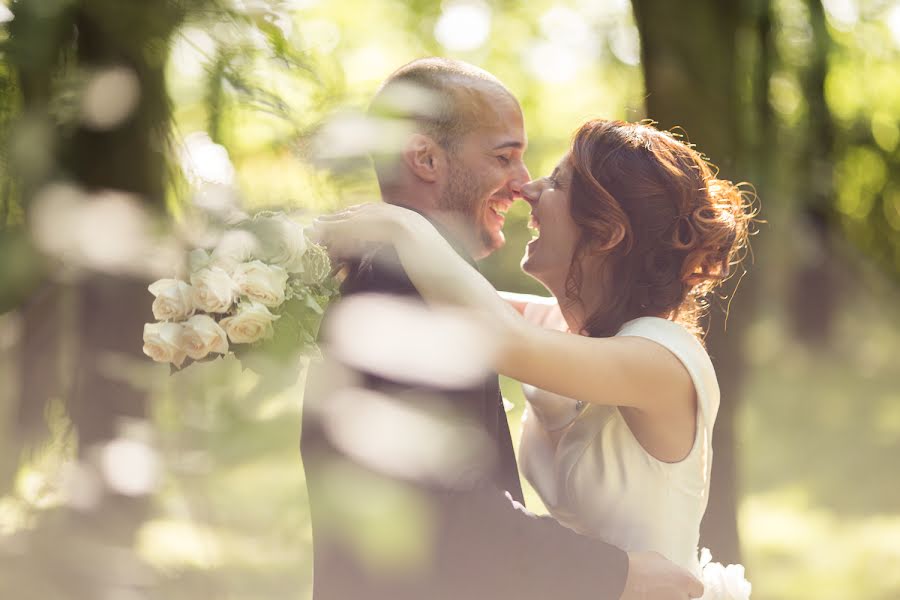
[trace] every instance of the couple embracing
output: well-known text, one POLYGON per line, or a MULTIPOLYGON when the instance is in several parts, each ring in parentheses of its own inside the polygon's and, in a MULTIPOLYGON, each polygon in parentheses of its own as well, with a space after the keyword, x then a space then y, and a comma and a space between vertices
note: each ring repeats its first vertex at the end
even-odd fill
MULTIPOLYGON (((319 219, 314 229, 331 253, 350 264, 342 290, 345 303, 358 294, 377 293, 408 297, 432 307, 452 306, 469 314, 493 341, 491 376, 462 389, 400 381, 355 362, 353 385, 418 411, 424 404, 451 408, 487 442, 472 459, 474 478, 401 478, 346 452, 324 419, 337 392, 313 383, 307 393, 301 444, 312 510, 315 599, 491 599, 678 600, 703 596, 698 557, 699 526, 707 504, 712 456, 711 440, 719 402, 716 374, 703 345, 699 323, 704 297, 723 281, 746 243, 751 212, 744 194, 730 182, 718 179, 709 164, 692 147, 649 125, 592 120, 579 127, 567 152, 548 176, 532 179, 522 160, 527 144, 522 112, 516 98, 490 73, 458 61, 432 58, 414 61, 391 74, 372 102, 371 112, 405 120, 412 126, 392 152, 374 157, 384 203, 362 205, 319 219), (364 561, 352 539, 352 528, 334 509, 336 470, 366 482, 388 481, 410 490, 427 506, 428 532, 416 568, 384 571, 364 561), (477 270, 475 263, 503 245, 504 212, 518 199, 529 203, 535 238, 527 245, 521 268, 549 289, 550 298, 498 292, 477 270), (528 402, 517 464, 495 373, 521 381, 528 402), (523 508, 519 468, 547 506, 551 516, 537 517, 523 508)), ((387 435, 415 437, 406 418, 387 435)), ((363 483, 353 488, 357 504, 369 501, 363 483)), ((372 427, 392 428, 383 418, 372 427)))

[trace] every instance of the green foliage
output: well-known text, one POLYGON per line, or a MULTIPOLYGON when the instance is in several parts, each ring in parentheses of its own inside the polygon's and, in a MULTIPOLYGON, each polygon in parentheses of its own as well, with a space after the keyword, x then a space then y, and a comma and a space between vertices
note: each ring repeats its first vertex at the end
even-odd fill
MULTIPOLYGON (((823 98, 834 137, 807 175, 811 131, 820 125, 810 85, 816 52, 809 2, 774 0, 771 49, 749 40, 741 47, 759 55, 775 53, 765 89, 776 127, 751 119, 777 168, 764 202, 774 242, 755 271, 767 301, 747 340, 749 389, 740 420, 741 526, 755 599, 896 598, 900 584, 895 578, 898 488, 891 474, 900 436, 895 368, 898 324, 896 291, 850 249, 843 273, 851 292, 839 300, 838 330, 827 348, 809 348, 792 339, 786 299, 795 263, 825 257, 797 222, 797 215, 810 205, 810 189, 822 190, 834 230, 878 262, 881 272, 900 273, 900 80, 897 33, 888 28, 891 3, 859 0, 859 20, 848 24, 828 12, 823 98)), ((500 76, 521 100, 529 136, 527 163, 535 177, 549 172, 566 149, 570 133, 587 117, 643 118, 644 82, 627 48, 635 33, 629 8, 621 3, 560 2, 491 2, 490 36, 475 50, 446 50, 433 35, 445 5, 432 0, 343 0, 339 2, 157 2, 21 0, 13 4, 17 17, 0 35, 0 227, 25 221, 19 196, 47 177, 73 176, 77 155, 60 163, 60 147, 92 152, 69 135, 46 104, 72 71, 72 7, 98 15, 124 46, 165 63, 158 116, 171 108, 173 144, 193 131, 205 130, 230 152, 247 210, 278 205, 313 214, 378 197, 370 169, 349 173, 319 169, 311 148, 323 122, 338 110, 362 110, 381 80, 397 66, 425 54, 444 54, 473 62, 500 76), (578 38, 580 21, 593 40, 566 54, 564 41, 578 38), (10 145, 11 134, 19 136, 35 143, 10 145), (64 8, 33 19, 38 8, 64 8), (27 119, 22 114, 22 96, 29 98, 27 119)), ((152 597, 308 598, 311 575, 309 517, 297 447, 303 387, 296 370, 248 372, 233 358, 199 364, 168 379, 163 368, 106 355, 115 373, 149 392, 153 443, 166 472, 130 550, 153 568, 152 597)), ((20 466, 17 488, 0 502, 0 597, 73 598, 47 576, 56 564, 18 554, 19 542, 77 557, 85 549, 58 541, 90 537, 90 528, 61 517, 59 465, 72 453, 69 448, 20 466), (33 494, 34 480, 53 493, 33 494)), ((23 229, 0 231, 0 381, 15 381, 19 328, 16 315, 2 313, 26 299, 45 271, 23 229)), ((335 295, 333 287, 289 299, 275 337, 261 348, 295 364, 298 349, 316 337, 320 309, 335 295)), ((499 288, 545 293, 517 268, 527 233, 527 208, 520 203, 509 212, 506 247, 486 261, 484 271, 499 288)), ((415 555, 415 538, 393 530, 387 519, 365 537, 368 550, 390 544, 389 562, 415 555)), ((0 440, 8 457, 17 422, 9 385, 0 390, 0 440)), ((165 186, 168 208, 180 219, 189 213, 190 192, 172 169, 165 186)), ((515 439, 523 401, 517 385, 505 379, 503 392, 516 406, 509 415, 515 439)), ((527 490, 529 507, 540 512, 536 495, 527 490)), ((125 546, 118 542, 111 555, 125 557, 125 546)), ((72 338, 67 352, 77 353, 79 340, 72 338)), ((349 516, 360 507, 338 505, 349 516)), ((748 95, 765 87, 747 83, 748 95)))
MULTIPOLYGON (((309 285, 294 283, 292 293, 283 304, 272 312, 279 317, 274 326, 273 337, 252 344, 233 347, 235 354, 244 368, 250 368, 266 381, 266 393, 276 393, 287 387, 295 384, 304 364, 304 360, 320 358, 319 350, 316 343, 319 329, 325 309, 338 296, 338 283, 330 278, 320 283, 309 285)), ((327 261, 327 255, 319 246, 308 251, 321 255, 327 261)))

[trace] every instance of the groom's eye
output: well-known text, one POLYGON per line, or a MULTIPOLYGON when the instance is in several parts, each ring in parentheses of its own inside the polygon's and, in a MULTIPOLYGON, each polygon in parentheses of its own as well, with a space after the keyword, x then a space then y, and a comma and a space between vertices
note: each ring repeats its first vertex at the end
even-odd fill
POLYGON ((496 156, 501 165, 505 166, 509 165, 511 161, 509 157, 501 155, 500 156, 496 156))

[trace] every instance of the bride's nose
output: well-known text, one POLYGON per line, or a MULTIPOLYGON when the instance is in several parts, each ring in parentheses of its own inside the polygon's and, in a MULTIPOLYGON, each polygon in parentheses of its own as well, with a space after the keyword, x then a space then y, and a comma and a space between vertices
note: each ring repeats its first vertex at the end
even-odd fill
POLYGON ((539 199, 541 190, 541 184, 539 179, 528 182, 521 187, 521 192, 523 199, 533 205, 539 199))

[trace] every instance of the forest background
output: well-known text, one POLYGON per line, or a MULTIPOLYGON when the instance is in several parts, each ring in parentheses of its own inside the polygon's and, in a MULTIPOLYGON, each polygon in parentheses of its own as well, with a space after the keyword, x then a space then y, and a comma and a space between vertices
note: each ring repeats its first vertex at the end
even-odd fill
MULTIPOLYGON (((199 209, 230 201, 249 211, 279 208, 299 211, 300 219, 378 197, 373 174, 359 154, 369 142, 358 117, 379 83, 398 66, 426 54, 461 58, 497 74, 522 102, 530 142, 525 161, 534 176, 548 173, 565 150, 573 130, 587 118, 651 119, 684 135, 717 163, 724 178, 754 183, 763 218, 737 292, 713 303, 708 343, 722 381, 723 403, 716 432, 714 488, 702 539, 721 560, 744 562, 757 599, 900 598, 900 487, 897 476, 900 442, 900 5, 896 0, 570 1, 215 0, 1 0, 0 5, 0 565, 0 598, 309 598, 311 573, 309 516, 298 449, 303 382, 279 391, 229 360, 200 365, 172 377, 140 355, 140 325, 149 318, 148 280, 177 249, 160 241, 185 232, 199 209), (186 147, 194 154, 194 171, 182 169, 186 147)), ((517 268, 527 234, 527 208, 520 204, 509 213, 506 247, 484 263, 484 273, 500 289, 544 293, 517 268)), ((368 542, 385 561, 401 560, 416 544, 387 520, 375 525, 362 517, 368 542)), ((524 401, 516 383, 502 381, 515 438, 524 401)), ((539 499, 528 489, 528 506, 543 513, 539 499)))

